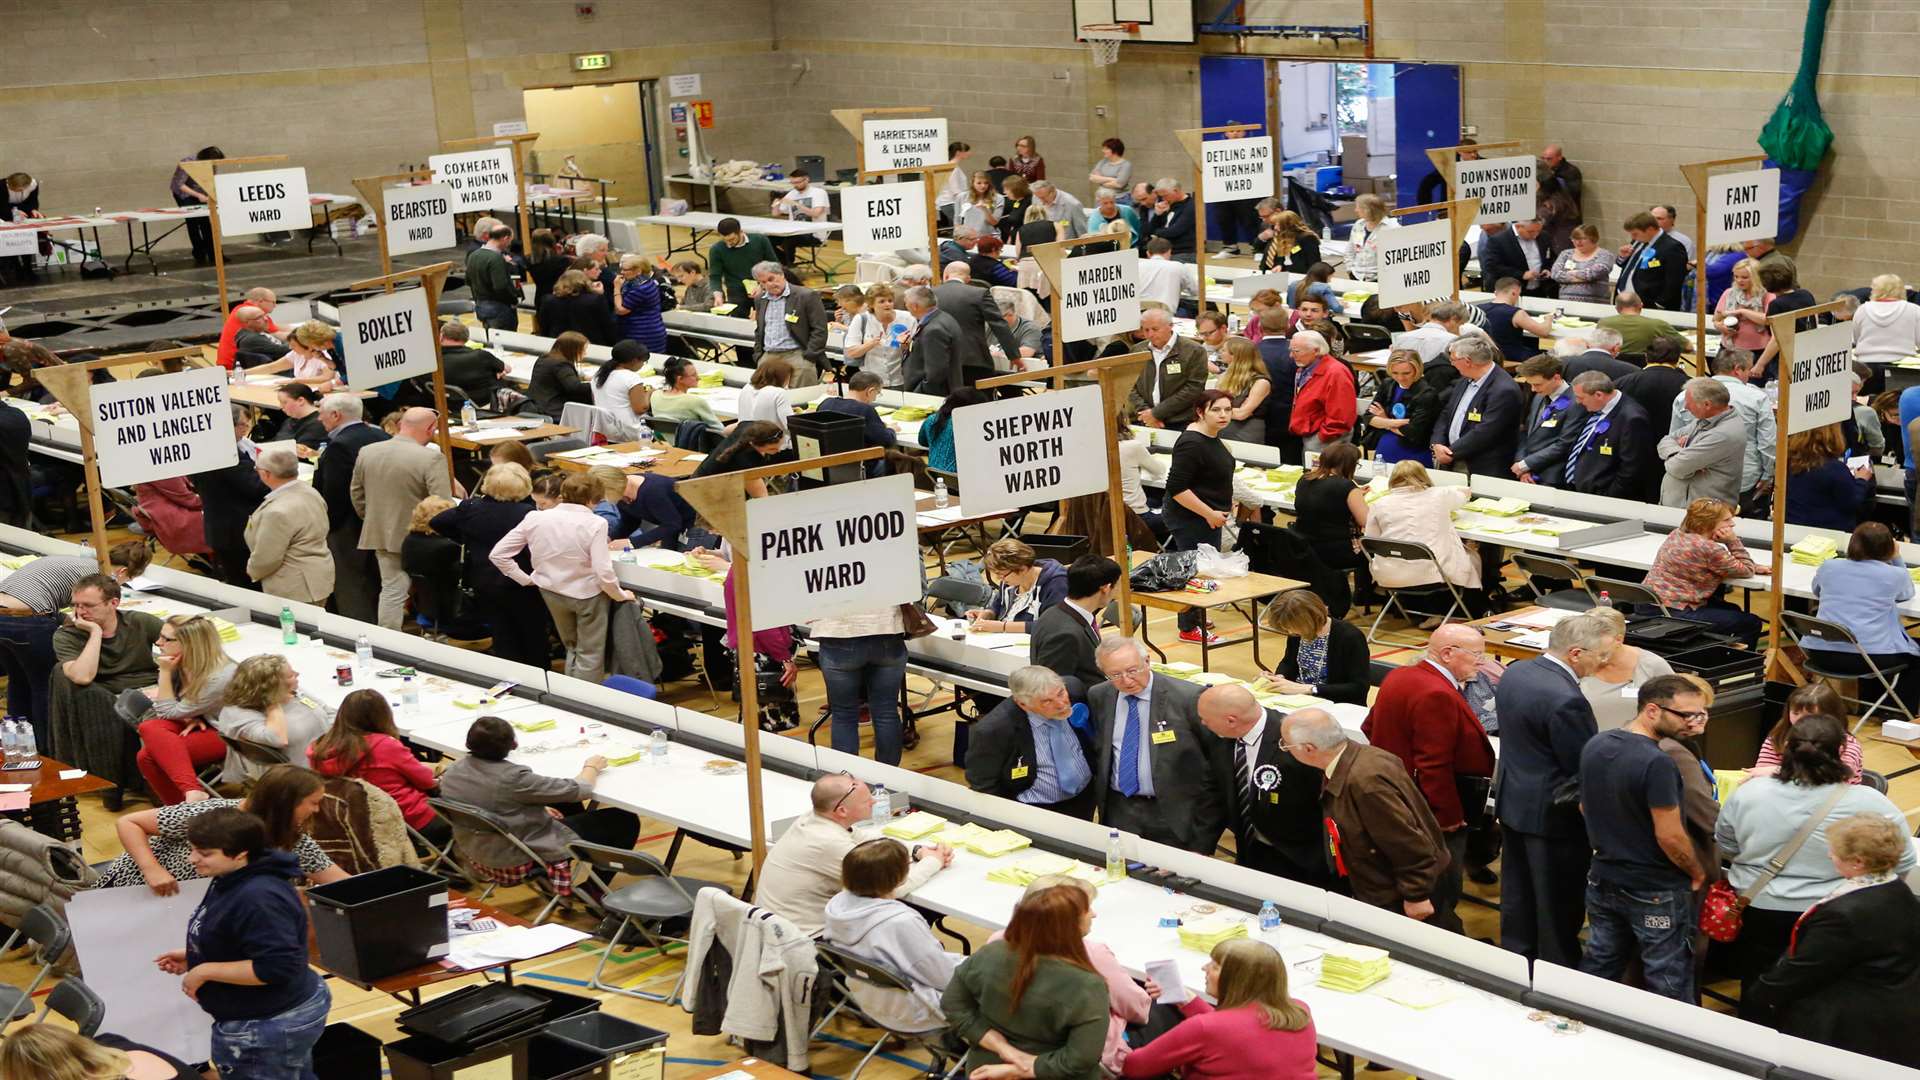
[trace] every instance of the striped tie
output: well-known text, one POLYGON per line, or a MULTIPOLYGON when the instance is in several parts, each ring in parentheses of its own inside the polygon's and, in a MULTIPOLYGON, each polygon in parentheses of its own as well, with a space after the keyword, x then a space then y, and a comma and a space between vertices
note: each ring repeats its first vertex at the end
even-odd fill
POLYGON ((1251 765, 1245 742, 1237 739, 1234 746, 1234 758, 1236 793, 1235 804, 1242 827, 1250 827, 1252 822, 1253 800, 1251 790, 1251 765))
POLYGON ((1581 457, 1588 448, 1593 438, 1597 427, 1603 417, 1601 413, 1595 413, 1588 419, 1569 456, 1564 471, 1564 481, 1569 487, 1574 483, 1577 467, 1581 457))
POLYGON ((1139 711, 1139 697, 1129 694, 1126 698, 1127 708, 1126 727, 1122 736, 1116 775, 1112 783, 1116 791, 1129 798, 1137 796, 1140 792, 1138 773, 1141 748, 1141 729, 1139 711))

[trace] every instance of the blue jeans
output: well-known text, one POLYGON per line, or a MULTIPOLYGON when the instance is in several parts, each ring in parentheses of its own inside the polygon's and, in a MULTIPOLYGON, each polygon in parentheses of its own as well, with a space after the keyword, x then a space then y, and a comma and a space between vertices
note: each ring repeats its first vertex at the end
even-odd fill
POLYGON ((311 1052, 326 1027, 332 999, 324 983, 317 980, 316 992, 305 1001, 281 1014, 260 1019, 215 1021, 212 1031, 212 1060, 223 1077, 238 1080, 315 1080, 311 1052))
POLYGON ((1589 878, 1585 894, 1590 936, 1579 966, 1582 972, 1617 981, 1624 974, 1631 953, 1639 953, 1648 990, 1691 1004, 1697 1003, 1693 941, 1696 917, 1693 893, 1683 884, 1664 890, 1627 889, 1589 878))
POLYGON ((52 647, 53 636, 63 621, 60 615, 9 616, 0 614, 0 665, 8 676, 7 714, 28 718, 34 731, 37 745, 43 753, 52 753, 48 712, 50 674, 56 660, 52 647))
POLYGON ((482 300, 475 302, 475 313, 477 318, 483 325, 496 330, 515 331, 518 327, 518 314, 515 306, 506 302, 482 300))
POLYGON ((902 725, 898 706, 905 677, 907 650, 901 635, 871 635, 849 638, 822 638, 819 642, 819 661, 826 685, 831 721, 831 746, 835 750, 854 755, 860 754, 860 708, 864 701, 870 711, 874 735, 874 760, 887 765, 898 765, 902 752, 902 725))

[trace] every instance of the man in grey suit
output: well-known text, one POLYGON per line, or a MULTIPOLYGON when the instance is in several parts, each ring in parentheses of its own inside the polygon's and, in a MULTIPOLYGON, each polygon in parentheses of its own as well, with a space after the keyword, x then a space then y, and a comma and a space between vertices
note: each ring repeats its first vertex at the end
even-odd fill
POLYGON ((828 362, 826 353, 829 319, 818 293, 810 288, 790 283, 778 262, 761 262, 751 269, 759 288, 753 302, 755 325, 754 358, 756 365, 768 356, 777 356, 788 361, 793 370, 792 387, 816 386, 828 362))
POLYGON ((1729 387, 1710 377, 1694 377, 1683 386, 1683 406, 1694 420, 1680 432, 1662 437, 1656 451, 1663 460, 1664 474, 1661 490, 1661 504, 1683 509, 1699 498, 1712 498, 1737 508, 1748 432, 1741 418, 1733 411, 1729 387))
POLYGON ((995 367, 988 348, 988 333, 992 334, 1003 354, 1010 357, 1019 355, 1019 342, 987 288, 972 282, 971 270, 965 262, 949 263, 943 271, 941 283, 933 288, 934 299, 939 308, 954 319, 960 332, 960 363, 964 369, 983 369, 983 376, 995 367))
POLYGON ((334 610, 345 617, 368 623, 376 618, 379 581, 377 565, 371 554, 358 547, 364 524, 351 500, 351 486, 359 451, 370 444, 388 441, 390 437, 378 427, 363 421, 362 402, 348 393, 334 393, 322 399, 318 415, 329 436, 314 471, 313 484, 327 502, 329 521, 328 546, 333 556, 336 574, 332 602, 334 610))
POLYGON ((957 388, 968 384, 963 372, 961 330, 955 319, 937 306, 933 290, 925 286, 914 286, 906 290, 905 304, 913 323, 910 346, 903 368, 903 382, 909 391, 943 398, 957 388))
POLYGON ((405 410, 394 438, 363 447, 355 462, 350 493, 353 508, 363 521, 358 548, 373 551, 379 570, 378 624, 384 628, 399 630, 403 624, 410 583, 399 554, 417 504, 429 495, 454 496, 446 460, 432 441, 437 415, 433 409, 417 407, 405 410))
POLYGON ((1211 781, 1210 752, 1215 737, 1200 724, 1198 709, 1200 685, 1152 672, 1146 648, 1136 638, 1116 637, 1105 640, 1096 651, 1096 662, 1107 681, 1088 690, 1088 707, 1098 746, 1094 782, 1100 786, 1101 823, 1145 839, 1210 855, 1226 824, 1225 801, 1211 781))

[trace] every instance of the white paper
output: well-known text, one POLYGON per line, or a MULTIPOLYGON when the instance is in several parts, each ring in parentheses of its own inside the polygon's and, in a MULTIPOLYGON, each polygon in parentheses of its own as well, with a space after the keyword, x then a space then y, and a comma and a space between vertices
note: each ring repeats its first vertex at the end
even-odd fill
MULTIPOLYGON (((7 794, 25 792, 31 791, 34 785, 30 784, 0 784, 0 794, 7 794)), ((62 777, 66 778, 63 772, 62 777)))
POLYGON ((1185 1002, 1190 997, 1184 987, 1178 961, 1170 959, 1149 961, 1145 965, 1146 975, 1160 985, 1162 994, 1156 999, 1156 1003, 1177 1005, 1185 1002))
POLYGON ((752 588, 753 629, 760 630, 858 611, 880 610, 920 599, 923 576, 911 476, 898 475, 750 500, 746 508, 747 539, 752 546, 748 566, 752 588))
POLYGON ((60 780, 76 780, 85 777, 88 773, 83 769, 68 769, 60 771, 59 776, 60 780))
POLYGON ((74 934, 76 954, 88 983, 106 1002, 104 1029, 191 1063, 209 1059, 212 1018, 182 992, 180 976, 163 973, 153 961, 163 951, 184 947, 188 921, 212 882, 205 878, 180 882, 178 894, 161 898, 144 886, 90 890, 74 895, 65 912, 74 934))
POLYGON ((214 176, 222 236, 228 237, 313 228, 313 222, 306 172, 303 167, 220 174, 214 176))
POLYGON ((38 241, 41 234, 41 230, 22 228, 0 229, 0 257, 30 257, 38 254, 38 241))
POLYGON ((1864 455, 1854 457, 1850 457, 1846 459, 1846 465, 1849 470, 1853 471, 1868 467, 1871 462, 1871 457, 1864 455))
POLYGON ((526 960, 545 955, 589 938, 588 934, 560 924, 547 924, 535 927, 510 927, 489 933, 468 935, 451 942, 448 957, 458 968, 469 970, 506 962, 526 960))

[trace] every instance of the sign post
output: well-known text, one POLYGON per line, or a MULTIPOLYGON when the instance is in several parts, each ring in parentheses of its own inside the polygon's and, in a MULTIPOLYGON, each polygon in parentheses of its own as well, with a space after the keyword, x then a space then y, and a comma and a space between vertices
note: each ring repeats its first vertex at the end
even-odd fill
MULTIPOLYGON (((217 166, 226 165, 271 164, 288 161, 287 155, 257 155, 247 157, 184 161, 181 165, 198 187, 209 195, 207 205, 217 282, 223 320, 230 312, 222 243, 223 233, 220 210, 220 186, 217 181, 217 166)), ((311 224, 310 213, 307 222, 311 224)))
POLYGON ((1784 566, 1788 445, 1789 436, 1848 419, 1852 404, 1851 363, 1852 331, 1847 323, 1838 323, 1803 332, 1796 331, 1798 321, 1841 309, 1841 302, 1831 302, 1770 316, 1769 323, 1779 348, 1778 375, 1776 475, 1773 491, 1771 553, 1774 569, 1770 583, 1772 609, 1769 620, 1768 678, 1802 684, 1805 678, 1784 652, 1780 614, 1784 601, 1784 587, 1780 570, 1784 566))
MULTIPOLYGON (((872 448, 683 481, 675 488, 732 547, 734 562, 745 566, 745 572, 732 575, 734 601, 731 627, 748 670, 752 663, 752 630, 762 622, 753 613, 752 596, 759 554, 752 525, 766 525, 766 517, 790 519, 795 516, 789 504, 778 505, 769 515, 751 513, 745 489, 746 481, 861 462, 884 456, 882 448, 872 448)), ((741 697, 741 722, 747 777, 753 873, 757 876, 766 858, 757 686, 749 671, 736 681, 741 697)), ((787 520, 788 526, 801 528, 797 543, 789 532, 787 559, 815 557, 816 552, 801 552, 809 526, 820 529, 823 541, 830 526, 823 522, 787 520)), ((905 478, 888 478, 753 501, 773 504, 777 500, 820 499, 832 492, 865 491, 864 485, 905 478)), ((913 595, 905 599, 919 600, 924 572, 919 562, 917 530, 907 521, 907 541, 913 545, 913 595)), ((882 517, 894 511, 869 499, 854 499, 870 517, 882 517)), ((767 556, 778 552, 782 534, 776 533, 767 556)), ((910 480, 906 514, 912 515, 910 480)), ((828 553, 843 558, 852 553, 841 550, 828 553)), ((812 611, 806 617, 817 617, 824 612, 812 611)), ((788 591, 789 582, 782 582, 782 591, 788 591)))
POLYGON ((928 166, 870 171, 862 170, 858 175, 862 185, 842 194, 843 246, 848 254, 897 250, 912 246, 905 222, 912 216, 912 207, 907 200, 917 198, 922 204, 920 221, 911 226, 915 233, 923 226, 926 249, 932 263, 938 263, 938 225, 937 192, 947 173, 957 166, 949 161, 928 166), (922 178, 917 185, 910 181, 884 184, 869 188, 863 183, 870 178, 899 176, 907 173, 918 173, 922 178), (896 241, 883 234, 886 229, 900 228, 902 240, 896 241), (863 225, 856 235, 855 224, 863 225), (862 216, 855 222, 856 213, 862 216))
POLYGON ((1429 245, 1443 238, 1451 242, 1444 254, 1446 280, 1451 282, 1450 298, 1457 301, 1460 293, 1460 250, 1468 231, 1476 222, 1480 201, 1472 199, 1457 199, 1452 201, 1420 205, 1389 212, 1394 217, 1444 211, 1447 217, 1379 233, 1381 246, 1380 307, 1400 307, 1423 302, 1404 294, 1397 302, 1389 298, 1387 269, 1395 272, 1391 283, 1397 288, 1426 292, 1429 283, 1418 276, 1421 271, 1440 272, 1440 267, 1430 261, 1435 255, 1429 245), (1390 251, 1395 255, 1390 262, 1387 257, 1390 251))
MULTIPOLYGON (((864 126, 867 117, 886 116, 922 116, 933 111, 934 106, 911 106, 833 109, 830 113, 855 141, 858 157, 859 171, 863 178, 869 172, 866 154, 867 148, 864 126)), ((945 154, 945 146, 941 145, 940 152, 945 154)), ((943 130, 946 122, 941 120, 943 130)))
POLYGON ((1711 245, 1763 238, 1771 240, 1778 232, 1779 196, 1779 170, 1761 170, 1708 177, 1713 168, 1766 161, 1766 155, 1749 155, 1681 165, 1680 169, 1696 198, 1696 244, 1695 275, 1696 335, 1695 344, 1696 374, 1707 374, 1706 348, 1707 296, 1704 254, 1711 245))
POLYGON ((1198 285, 1197 310, 1206 311, 1209 282, 1206 271, 1207 202, 1271 197, 1274 192, 1272 138, 1245 139, 1247 133, 1263 130, 1262 124, 1232 124, 1220 126, 1178 130, 1174 132, 1195 165, 1193 189, 1188 196, 1195 201, 1194 215, 1196 268, 1198 285), (1205 142, 1205 135, 1225 134, 1227 139, 1205 142))
POLYGON ((383 275, 392 275, 391 256, 454 246, 459 238, 453 235, 453 193, 444 185, 415 183, 432 179, 432 171, 424 168, 397 174, 355 179, 352 184, 375 215, 383 275), (407 235, 396 243, 389 230, 396 219, 407 222, 407 235), (429 235, 414 235, 425 229, 429 235))
MULTIPOLYGON (((1052 365, 1049 371, 1054 373, 1054 389, 1064 388, 1065 371, 1064 346, 1067 340, 1062 330, 1064 315, 1063 291, 1067 278, 1062 265, 1075 248, 1100 243, 1117 243, 1124 252, 1133 249, 1133 234, 1122 224, 1121 230, 1113 233, 1100 233, 1069 239, 1034 245, 1025 252, 1034 259, 1048 280, 1050 288, 1049 299, 1053 346, 1052 365)), ((1133 267, 1133 276, 1126 279, 1133 284, 1132 325, 1118 324, 1112 329, 1103 328, 1088 336, 1138 328, 1139 312, 1136 257, 1133 267)))
POLYGON ((340 307, 342 337, 347 343, 346 359, 354 370, 380 380, 363 386, 358 379, 348 377, 348 385, 361 390, 425 373, 427 356, 431 357, 435 407, 438 414, 435 436, 446 464, 450 482, 457 487, 451 450, 445 376, 435 316, 444 283, 454 264, 443 262, 350 284, 346 289, 358 291, 380 287, 389 295, 340 307), (395 292, 396 283, 412 278, 420 280, 420 298, 395 292), (421 333, 431 339, 430 347, 421 345, 421 333))
MULTIPOLYGON (((525 155, 527 146, 540 138, 539 133, 524 132, 519 134, 491 136, 445 141, 442 146, 449 149, 464 147, 496 147, 507 143, 510 147, 519 228, 518 233, 524 250, 530 251, 530 209, 528 204, 525 155)), ((442 176, 440 165, 449 155, 435 155, 432 159, 436 180, 442 176)))

